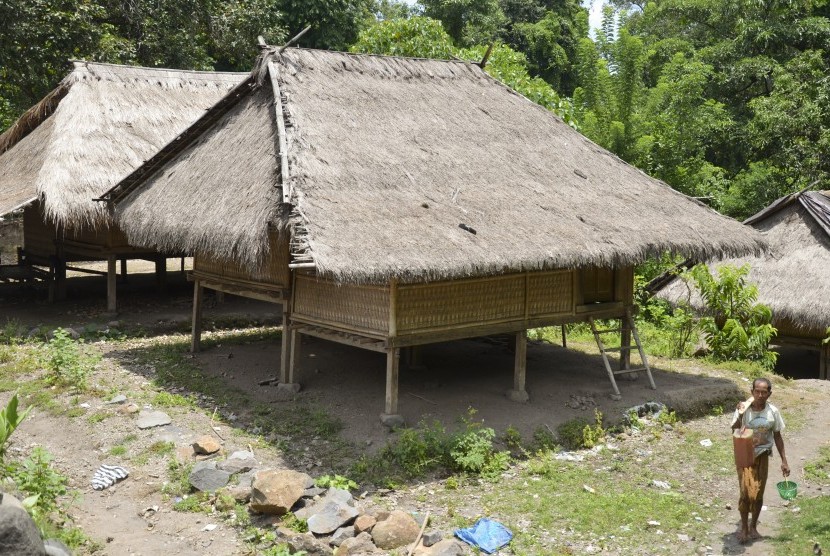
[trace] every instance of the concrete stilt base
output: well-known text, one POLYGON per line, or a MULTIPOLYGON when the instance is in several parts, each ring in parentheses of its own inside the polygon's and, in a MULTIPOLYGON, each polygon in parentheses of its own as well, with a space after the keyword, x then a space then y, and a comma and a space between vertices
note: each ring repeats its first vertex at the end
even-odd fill
POLYGON ((380 415, 380 419, 383 425, 392 429, 397 428, 403 427, 405 424, 405 420, 402 415, 396 414, 389 414, 383 413, 380 415))
POLYGON ((301 384, 297 383, 279 383, 277 386, 278 391, 283 392, 290 393, 294 394, 299 392, 301 389, 301 384))
POLYGON ((511 389, 506 391, 506 395, 509 400, 520 403, 525 403, 529 401, 529 394, 524 390, 519 390, 511 389))

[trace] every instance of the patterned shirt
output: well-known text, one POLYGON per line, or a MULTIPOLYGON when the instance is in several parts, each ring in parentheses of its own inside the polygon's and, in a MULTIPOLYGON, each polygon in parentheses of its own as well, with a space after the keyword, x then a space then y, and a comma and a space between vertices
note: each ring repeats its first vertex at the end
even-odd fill
MULTIPOLYGON (((755 447, 755 457, 767 451, 771 453, 774 440, 774 433, 784 431, 785 424, 778 408, 768 402, 761 411, 756 411, 750 406, 743 415, 741 426, 753 430, 753 435, 758 443, 755 447)), ((734 414, 733 423, 738 419, 737 409, 734 414)))

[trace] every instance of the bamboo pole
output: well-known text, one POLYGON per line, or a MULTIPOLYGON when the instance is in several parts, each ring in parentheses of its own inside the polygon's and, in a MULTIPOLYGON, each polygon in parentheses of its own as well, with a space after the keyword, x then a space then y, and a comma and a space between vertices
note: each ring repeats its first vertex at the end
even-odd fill
POLYGON ((194 353, 200 351, 200 346, 202 319, 203 288, 200 280, 196 279, 194 282, 194 295, 193 302, 192 325, 191 352, 194 353))

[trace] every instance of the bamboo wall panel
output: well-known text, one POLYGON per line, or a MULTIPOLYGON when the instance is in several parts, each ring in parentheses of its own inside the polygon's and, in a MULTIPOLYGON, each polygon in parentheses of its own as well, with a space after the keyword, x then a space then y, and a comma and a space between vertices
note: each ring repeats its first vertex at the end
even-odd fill
POLYGON ((573 273, 569 271, 534 273, 528 274, 528 316, 532 317, 573 312, 573 273))
POLYGON ((45 222, 42 211, 40 202, 35 202, 25 208, 23 219, 23 241, 24 249, 29 253, 43 257, 48 257, 54 255, 56 250, 55 245, 55 241, 57 234, 55 227, 45 222))
POLYGON ((615 270, 611 268, 585 268, 580 270, 581 284, 581 288, 584 304, 610 302, 615 300, 615 270))
POLYGON ((332 282, 318 279, 312 275, 297 274, 294 281, 292 310, 294 317, 357 331, 369 331, 387 335, 389 328, 390 293, 388 288, 353 284, 340 286, 332 282))
POLYGON ((217 259, 206 254, 198 254, 194 259, 194 270, 211 274, 216 276, 247 281, 256 281, 288 288, 290 281, 288 265, 289 257, 287 237, 282 242, 276 232, 272 232, 270 240, 270 248, 261 268, 257 270, 245 267, 237 263, 217 259))
POLYGON ((505 320, 523 320, 525 311, 525 276, 521 274, 470 280, 401 285, 398 290, 397 317, 397 326, 398 334, 412 333, 425 330, 470 325, 470 326, 505 320))

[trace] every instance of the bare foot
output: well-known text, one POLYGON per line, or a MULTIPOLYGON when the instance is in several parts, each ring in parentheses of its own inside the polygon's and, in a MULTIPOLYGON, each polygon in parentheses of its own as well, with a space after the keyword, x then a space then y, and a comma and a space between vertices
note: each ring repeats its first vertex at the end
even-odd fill
POLYGON ((763 538, 763 537, 757 530, 758 529, 751 529, 749 533, 749 538, 753 540, 755 540, 763 538))
POLYGON ((745 544, 747 543, 749 539, 749 535, 747 532, 743 531, 738 531, 736 534, 737 539, 740 544, 745 544))

